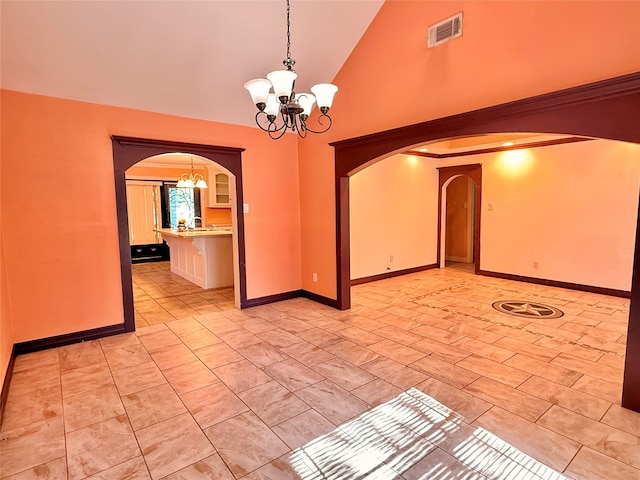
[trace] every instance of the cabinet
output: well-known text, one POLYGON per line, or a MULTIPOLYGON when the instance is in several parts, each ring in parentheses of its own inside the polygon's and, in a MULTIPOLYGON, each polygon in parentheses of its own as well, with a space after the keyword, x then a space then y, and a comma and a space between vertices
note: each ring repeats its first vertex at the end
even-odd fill
POLYGON ((207 201, 208 207, 231 207, 230 186, 230 180, 228 175, 213 167, 207 167, 208 178, 207 201))

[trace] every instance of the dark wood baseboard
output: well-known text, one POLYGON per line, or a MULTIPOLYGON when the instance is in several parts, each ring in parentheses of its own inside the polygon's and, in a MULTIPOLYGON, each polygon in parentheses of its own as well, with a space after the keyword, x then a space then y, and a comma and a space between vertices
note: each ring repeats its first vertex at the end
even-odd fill
POLYGON ((8 396, 12 375, 15 362, 16 355, 16 347, 17 346, 13 345, 12 350, 5 374, 0 395, 0 427, 1 429, 4 418, 4 412, 8 396))
POLYGON ((16 355, 25 354, 47 349, 59 347, 76 343, 92 340, 117 334, 126 333, 125 323, 107 326, 50 337, 18 343, 14 345, 16 355))
POLYGON ((293 291, 285 292, 247 300, 241 305, 241 309, 248 308, 258 306, 291 299, 301 297, 301 290, 295 290, 293 291))
POLYGON ((394 277, 423 271, 433 269, 438 267, 438 263, 433 263, 435 264, 431 264, 400 270, 387 272, 380 274, 375 275, 351 280, 351 285, 358 285, 376 281, 394 277))
POLYGON ((329 298, 306 290, 300 290, 301 295, 300 296, 322 304, 338 309, 340 309, 340 305, 338 300, 329 298))
POLYGON ((580 291, 624 298, 631 298, 631 292, 627 291, 587 285, 573 283, 518 275, 483 270, 479 270, 478 274, 486 276, 529 283, 537 284, 580 291))
POLYGON ((318 294, 301 289, 302 290, 296 290, 247 300, 240 308, 248 308, 291 299, 300 297, 309 299, 334 308, 339 308, 337 300, 322 296, 318 294))

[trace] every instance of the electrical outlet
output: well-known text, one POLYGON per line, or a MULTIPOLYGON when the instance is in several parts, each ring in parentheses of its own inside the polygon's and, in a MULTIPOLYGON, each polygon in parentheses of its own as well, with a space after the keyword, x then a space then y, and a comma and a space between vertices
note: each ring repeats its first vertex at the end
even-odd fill
POLYGON ((312 275, 312 281, 317 283, 318 281, 318 274, 314 272, 312 275))
POLYGON ((249 205, 248 203, 244 203, 243 206, 243 213, 245 213, 245 214, 249 213, 249 205))

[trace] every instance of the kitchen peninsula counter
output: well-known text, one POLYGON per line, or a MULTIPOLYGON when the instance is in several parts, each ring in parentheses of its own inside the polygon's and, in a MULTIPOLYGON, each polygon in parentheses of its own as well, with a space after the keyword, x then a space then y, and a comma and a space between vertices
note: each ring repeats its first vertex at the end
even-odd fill
POLYGON ((227 230, 205 229, 195 229, 183 231, 163 228, 157 230, 170 248, 170 266, 172 272, 205 289, 233 286, 233 257, 232 232, 227 230))

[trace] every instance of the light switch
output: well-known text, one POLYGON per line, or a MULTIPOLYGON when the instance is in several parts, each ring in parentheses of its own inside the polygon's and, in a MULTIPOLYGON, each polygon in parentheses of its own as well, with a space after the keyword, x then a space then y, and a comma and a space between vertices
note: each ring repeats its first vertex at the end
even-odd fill
POLYGON ((243 206, 243 213, 245 213, 245 214, 249 213, 249 205, 248 203, 244 203, 243 206))

